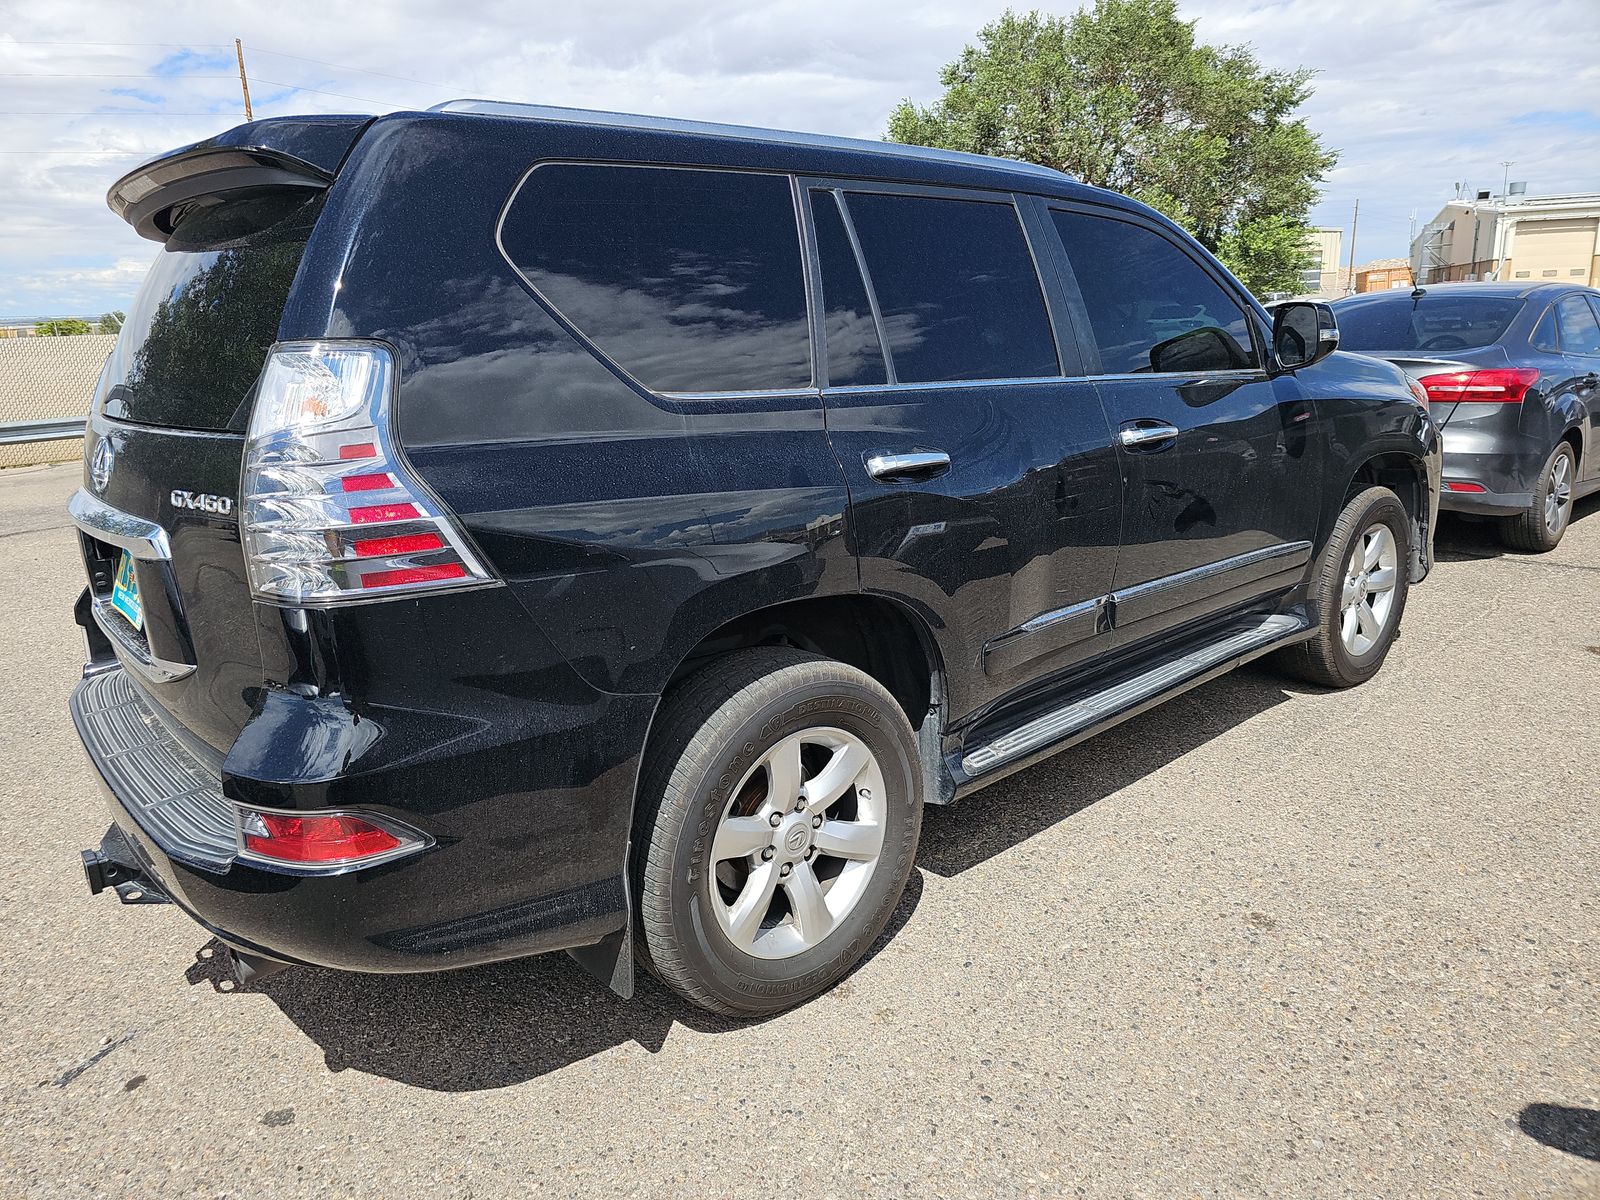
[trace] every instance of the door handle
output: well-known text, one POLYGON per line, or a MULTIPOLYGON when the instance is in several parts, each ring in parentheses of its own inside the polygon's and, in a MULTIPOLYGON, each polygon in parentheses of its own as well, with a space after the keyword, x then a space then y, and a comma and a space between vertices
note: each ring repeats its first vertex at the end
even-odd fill
POLYGON ((1169 423, 1150 421, 1140 421, 1124 424, 1119 431, 1119 440, 1122 446, 1129 448, 1138 448, 1172 440, 1179 436, 1180 430, 1169 423))
POLYGON ((905 453, 872 453, 866 456, 865 465, 869 474, 877 479, 890 481, 929 477, 940 473, 949 468, 951 460, 947 453, 918 451, 905 453))

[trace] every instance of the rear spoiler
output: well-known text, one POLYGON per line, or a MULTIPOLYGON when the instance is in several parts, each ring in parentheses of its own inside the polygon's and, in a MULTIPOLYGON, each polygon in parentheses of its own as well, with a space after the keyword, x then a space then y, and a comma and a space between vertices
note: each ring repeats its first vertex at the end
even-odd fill
POLYGON ((198 203, 215 203, 230 196, 262 189, 292 188, 325 190, 333 181, 346 154, 372 118, 361 115, 310 118, 275 118, 241 126, 206 141, 186 146, 142 164, 118 180, 107 193, 107 205, 146 239, 165 243, 183 213, 198 203))

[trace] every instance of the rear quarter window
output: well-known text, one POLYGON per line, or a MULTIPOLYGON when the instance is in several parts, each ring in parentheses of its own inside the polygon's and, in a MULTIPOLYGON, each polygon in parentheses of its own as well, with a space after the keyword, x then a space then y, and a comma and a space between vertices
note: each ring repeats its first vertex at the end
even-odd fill
POLYGON ((729 392, 803 388, 811 385, 810 336, 798 225, 788 176, 745 172, 597 164, 546 164, 531 170, 506 213, 501 232, 502 249, 532 287, 608 357, 643 386, 661 392, 729 392))

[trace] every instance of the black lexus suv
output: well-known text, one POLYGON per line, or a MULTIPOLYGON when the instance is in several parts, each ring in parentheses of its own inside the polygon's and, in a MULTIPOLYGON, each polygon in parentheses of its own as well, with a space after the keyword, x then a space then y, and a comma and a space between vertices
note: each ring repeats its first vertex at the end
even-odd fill
POLYGON ((722 1013, 769 1013, 819 993, 853 967, 884 927, 911 872, 924 804, 946 804, 1243 662, 1271 653, 1292 673, 1327 686, 1357 685, 1378 671, 1431 556, 1441 452, 1425 399, 1393 364, 1342 353, 1325 306, 1285 304, 1271 318, 1197 242, 1145 206, 1041 167, 944 151, 650 118, 462 101, 426 113, 260 120, 144 164, 112 187, 110 207, 161 247, 101 380, 86 434, 84 483, 71 502, 89 582, 76 607, 91 657, 70 707, 109 796, 115 824, 83 860, 91 890, 177 904, 231 949, 242 979, 298 963, 374 972, 435 970, 564 949, 626 997, 636 958, 686 999, 722 1013))

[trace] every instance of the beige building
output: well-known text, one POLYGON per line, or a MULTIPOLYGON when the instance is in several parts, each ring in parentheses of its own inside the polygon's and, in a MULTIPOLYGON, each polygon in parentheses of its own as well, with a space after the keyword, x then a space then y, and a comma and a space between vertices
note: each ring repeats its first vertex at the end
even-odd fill
POLYGON ((1500 197, 1481 191, 1475 199, 1448 202, 1411 245, 1411 261, 1419 283, 1483 280, 1561 282, 1600 286, 1600 192, 1534 197, 1516 193, 1514 184, 1511 195, 1500 197))
POLYGON ((1302 272, 1301 295, 1308 298, 1329 299, 1336 298, 1344 293, 1344 282, 1340 273, 1342 249, 1342 229, 1337 227, 1320 227, 1312 230, 1306 247, 1311 260, 1302 272))

